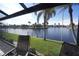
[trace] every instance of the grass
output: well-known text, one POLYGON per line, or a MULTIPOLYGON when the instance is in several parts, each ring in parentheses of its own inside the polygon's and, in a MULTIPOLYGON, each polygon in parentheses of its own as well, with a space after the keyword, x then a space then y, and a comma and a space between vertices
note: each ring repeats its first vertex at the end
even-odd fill
POLYGON ((39 38, 31 37, 31 47, 34 48, 41 53, 43 53, 45 55, 53 56, 51 55, 58 56, 59 55, 62 45, 63 42, 55 41, 56 40, 52 41, 45 40, 47 41, 45 41, 41 38, 39 38))
POLYGON ((9 33, 4 32, 3 35, 7 40, 12 40, 17 41, 18 40, 18 36, 20 35, 9 33))
MULTIPOLYGON (((49 56, 53 55, 54 56, 58 56, 60 52, 62 45, 63 42, 58 41, 54 40, 51 41, 47 40, 45 41, 41 38, 31 37, 30 44, 32 48, 34 48, 39 52, 45 55, 49 55, 49 56)), ((18 40, 18 36, 20 35, 9 33, 4 33, 4 36, 9 40, 13 40, 17 41, 18 40)))

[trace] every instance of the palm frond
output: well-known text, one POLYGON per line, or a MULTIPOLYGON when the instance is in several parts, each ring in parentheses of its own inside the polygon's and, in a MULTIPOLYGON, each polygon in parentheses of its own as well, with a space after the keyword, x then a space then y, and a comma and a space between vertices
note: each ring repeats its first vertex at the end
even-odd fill
POLYGON ((68 7, 68 5, 63 5, 58 7, 60 10, 58 14, 59 14, 63 11, 65 11, 68 7))
POLYGON ((37 15, 37 11, 33 13, 35 14, 36 15, 37 15))
POLYGON ((41 16, 43 12, 42 11, 38 13, 40 14, 37 15, 37 21, 39 24, 39 19, 41 16))
POLYGON ((46 17, 48 21, 53 15, 54 17, 56 13, 55 8, 49 8, 45 10, 45 11, 47 15, 46 16, 48 17, 46 17))

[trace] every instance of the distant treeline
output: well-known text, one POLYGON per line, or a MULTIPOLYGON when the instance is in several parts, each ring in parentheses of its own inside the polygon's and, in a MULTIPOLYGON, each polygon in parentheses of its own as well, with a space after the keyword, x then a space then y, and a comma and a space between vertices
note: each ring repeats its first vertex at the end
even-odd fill
MULTIPOLYGON (((44 25, 38 24, 39 25, 32 24, 34 25, 0 25, 0 28, 15 28, 13 29, 20 28, 24 29, 27 28, 44 28, 44 25)), ((46 27, 71 27, 68 25, 46 25, 46 27)), ((77 25, 76 26, 77 28, 77 25)))

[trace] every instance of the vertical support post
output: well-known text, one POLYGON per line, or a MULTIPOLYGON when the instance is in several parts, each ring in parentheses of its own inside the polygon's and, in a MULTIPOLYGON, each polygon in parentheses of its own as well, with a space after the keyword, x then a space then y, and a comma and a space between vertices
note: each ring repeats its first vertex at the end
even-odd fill
POLYGON ((26 55, 27 52, 30 46, 30 36, 29 35, 25 36, 23 35, 19 35, 19 37, 17 47, 16 52, 17 50, 17 55, 22 55, 22 56, 26 55))

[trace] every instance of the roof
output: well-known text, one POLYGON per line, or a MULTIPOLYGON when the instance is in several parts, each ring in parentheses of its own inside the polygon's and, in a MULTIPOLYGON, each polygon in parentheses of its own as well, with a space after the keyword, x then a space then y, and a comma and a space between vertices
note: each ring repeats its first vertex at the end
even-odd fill
POLYGON ((69 3, 17 3, 15 4, 8 4, 10 5, 4 4, 0 4, 1 8, 0 6, 0 21, 3 20, 15 17, 19 16, 33 12, 41 10, 48 8, 54 7, 62 5, 65 5, 69 3), (12 7, 12 5, 13 5, 13 6, 12 7))

